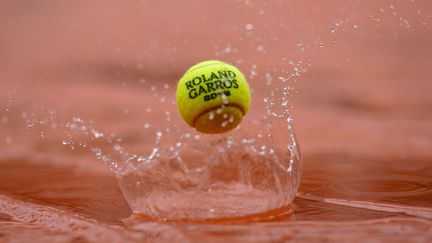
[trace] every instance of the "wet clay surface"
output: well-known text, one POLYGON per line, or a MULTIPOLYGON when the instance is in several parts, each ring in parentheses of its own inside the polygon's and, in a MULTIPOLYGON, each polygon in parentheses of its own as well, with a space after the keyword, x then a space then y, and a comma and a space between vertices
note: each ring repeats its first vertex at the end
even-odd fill
MULTIPOLYGON (((307 241, 343 241, 356 242, 379 241, 404 242, 410 241, 427 242, 432 240, 432 88, 430 62, 432 55, 432 36, 427 16, 432 8, 428 1, 412 3, 397 1, 393 4, 367 3, 348 6, 333 0, 322 6, 311 2, 284 4, 280 3, 248 6, 241 2, 231 3, 223 1, 206 5, 193 0, 185 6, 178 3, 168 10, 162 3, 138 2, 123 4, 108 2, 103 5, 81 1, 66 3, 47 2, 43 4, 17 1, 5 1, 0 4, 0 77, 2 106, 0 132, 0 241, 75 242, 99 241, 133 242, 146 241, 217 242, 221 241, 280 242, 292 240, 307 241), (93 121, 100 129, 118 133, 127 145, 138 150, 151 148, 143 123, 163 123, 163 113, 149 116, 144 110, 149 107, 172 108, 170 103, 164 107, 151 103, 149 85, 163 83, 173 86, 186 68, 197 61, 211 57, 234 61, 241 57, 240 67, 249 73, 251 63, 263 69, 279 65, 282 49, 288 57, 312 60, 310 72, 305 73, 295 85, 300 93, 292 96, 294 122, 304 159, 304 172, 298 194, 292 206, 256 217, 204 222, 161 222, 133 216, 117 184, 115 176, 89 152, 79 147, 72 149, 61 144, 67 133, 61 130, 43 130, 37 127, 29 129, 19 117, 32 112, 43 117, 51 108, 64 117, 76 115, 93 121), (336 44, 332 44, 331 22, 340 19, 359 26, 359 31, 338 32, 336 44), (223 50, 225 43, 241 47, 235 55, 215 54, 214 42, 223 50), (256 52, 257 38, 268 48, 266 56, 256 52), (403 27, 400 18, 392 18, 391 9, 396 9, 398 16, 410 21, 410 28, 403 27), (242 32, 246 23, 253 23, 255 31, 251 36, 242 32), (311 45, 303 54, 298 52, 298 40, 311 45), (315 32, 325 44, 324 48, 314 46, 315 32), (220 28, 217 37, 209 27, 222 25, 232 27, 220 28), (383 22, 378 27, 369 15, 379 16, 383 22), (204 12, 206 17, 196 22, 196 12, 204 12), (233 9, 218 16, 216 9, 233 9), (247 41, 234 41, 239 32, 247 41), (268 35, 277 36, 280 41, 272 43, 268 35), (270 15, 261 16, 259 9, 270 15), (7 97, 15 97, 9 105, 7 97), (386 11, 379 15, 381 7, 386 11), (284 26, 276 24, 283 20, 284 26)), ((255 90, 266 88, 264 82, 252 81, 255 90)), ((252 98, 262 99, 258 91, 252 98)), ((101 143, 101 149, 110 145, 101 143)))

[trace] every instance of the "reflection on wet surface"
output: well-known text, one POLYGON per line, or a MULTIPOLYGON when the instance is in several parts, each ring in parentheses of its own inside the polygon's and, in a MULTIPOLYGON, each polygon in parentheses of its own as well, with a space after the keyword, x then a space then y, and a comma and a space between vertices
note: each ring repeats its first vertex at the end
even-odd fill
MULTIPOLYGON (((24 240, 34 234, 50 238, 69 239, 83 237, 90 240, 137 240, 141 239, 168 240, 185 240, 214 239, 263 241, 292 239, 311 240, 318 236, 335 241, 341 233, 348 239, 360 239, 367 236, 390 240, 415 235, 428 238, 432 237, 430 230, 432 214, 429 197, 430 193, 424 185, 415 183, 424 177, 420 174, 404 175, 411 180, 413 185, 408 187, 401 187, 405 182, 396 181, 392 172, 388 178, 386 173, 381 173, 381 180, 377 180, 373 174, 385 163, 374 166, 363 161, 363 179, 351 179, 344 170, 340 173, 328 172, 337 168, 337 159, 332 156, 319 156, 322 165, 334 161, 332 168, 315 164, 312 172, 305 168, 305 177, 299 194, 291 207, 261 215, 243 218, 194 222, 159 222, 138 216, 130 216, 130 211, 117 186, 114 177, 102 169, 83 170, 80 164, 74 168, 74 161, 68 163, 57 161, 27 161, 23 158, 6 161, 2 160, 0 164, 0 213, 2 238, 9 239, 20 229, 25 229, 26 234, 20 237, 24 240), (405 197, 400 191, 407 191, 405 197), (337 183, 333 180, 337 174, 337 183), (366 177, 369 172, 372 177, 366 177)), ((313 166, 314 155, 309 160, 313 166)), ((346 159, 342 159, 346 163, 350 162, 346 159)))
POLYGON ((353 200, 372 200, 376 202, 400 202, 408 205, 425 206, 432 207, 432 178, 429 176, 432 172, 429 160, 417 158, 397 159, 388 159, 388 161, 384 161, 380 159, 356 158, 340 155, 313 155, 309 157, 309 163, 307 167, 306 165, 304 178, 302 184, 302 193, 326 198, 341 198, 353 200), (317 164, 326 164, 329 166, 318 166, 317 164))

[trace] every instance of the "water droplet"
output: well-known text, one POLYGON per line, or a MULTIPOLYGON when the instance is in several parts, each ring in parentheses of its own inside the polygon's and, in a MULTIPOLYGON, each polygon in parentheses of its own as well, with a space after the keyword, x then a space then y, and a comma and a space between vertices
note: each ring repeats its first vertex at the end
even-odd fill
POLYGON ((228 96, 224 93, 222 93, 221 96, 223 104, 228 104, 229 103, 228 96))
POLYGON ((261 45, 260 44, 257 48, 258 53, 259 52, 262 52, 264 49, 265 48, 261 45))
POLYGON ((225 46, 224 52, 227 53, 231 53, 232 51, 232 50, 231 46, 227 46, 226 48, 225 46))
POLYGON ((254 25, 250 23, 249 23, 247 24, 246 24, 245 28, 250 31, 254 29, 254 25))
POLYGON ((305 49, 305 45, 303 43, 299 42, 298 44, 297 42, 297 46, 300 50, 301 51, 303 52, 305 49))
POLYGON ((221 123, 221 127, 225 128, 228 124, 228 121, 224 121, 221 123))
POLYGON ((118 152, 122 150, 122 146, 121 148, 120 144, 117 143, 116 145, 115 143, 114 150, 118 152))
POLYGON ((79 145, 84 148, 88 147, 87 146, 87 143, 83 141, 80 141, 79 145))
POLYGON ((253 79, 256 75, 257 77, 257 65, 255 64, 253 64, 251 68, 250 74, 250 78, 253 79))
POLYGON ((273 81, 271 74, 267 72, 268 73, 265 73, 266 84, 269 85, 273 84, 272 83, 272 79, 273 81))
POLYGON ((229 116, 229 120, 227 120, 231 123, 235 122, 234 121, 234 116, 232 114, 229 116))
POLYGON ((210 112, 209 115, 208 119, 210 120, 214 120, 215 117, 214 112, 210 112))
POLYGON ((94 138, 100 138, 104 136, 104 134, 103 133, 98 131, 94 129, 91 129, 91 133, 93 134, 94 138))

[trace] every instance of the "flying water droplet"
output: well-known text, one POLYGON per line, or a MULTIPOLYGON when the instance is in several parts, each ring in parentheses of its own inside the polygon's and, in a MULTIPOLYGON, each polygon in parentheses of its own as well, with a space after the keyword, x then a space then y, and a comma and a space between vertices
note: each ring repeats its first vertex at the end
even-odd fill
POLYGON ((248 29, 250 31, 254 29, 254 25, 250 23, 248 23, 248 25, 247 23, 245 27, 247 31, 248 29))

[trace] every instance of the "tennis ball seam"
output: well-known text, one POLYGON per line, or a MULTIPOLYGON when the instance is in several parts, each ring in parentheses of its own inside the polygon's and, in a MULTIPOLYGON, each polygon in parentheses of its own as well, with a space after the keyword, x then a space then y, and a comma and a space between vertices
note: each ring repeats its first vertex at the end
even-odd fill
MULTIPOLYGON (((195 127, 196 121, 203 115, 208 112, 212 110, 218 109, 219 107, 222 108, 222 106, 216 106, 204 110, 195 116, 193 120, 192 121, 192 126, 195 127)), ((242 106, 238 104, 234 103, 230 103, 230 104, 223 105, 224 108, 229 107, 233 107, 239 109, 242 113, 243 117, 245 114, 245 112, 242 106)))

